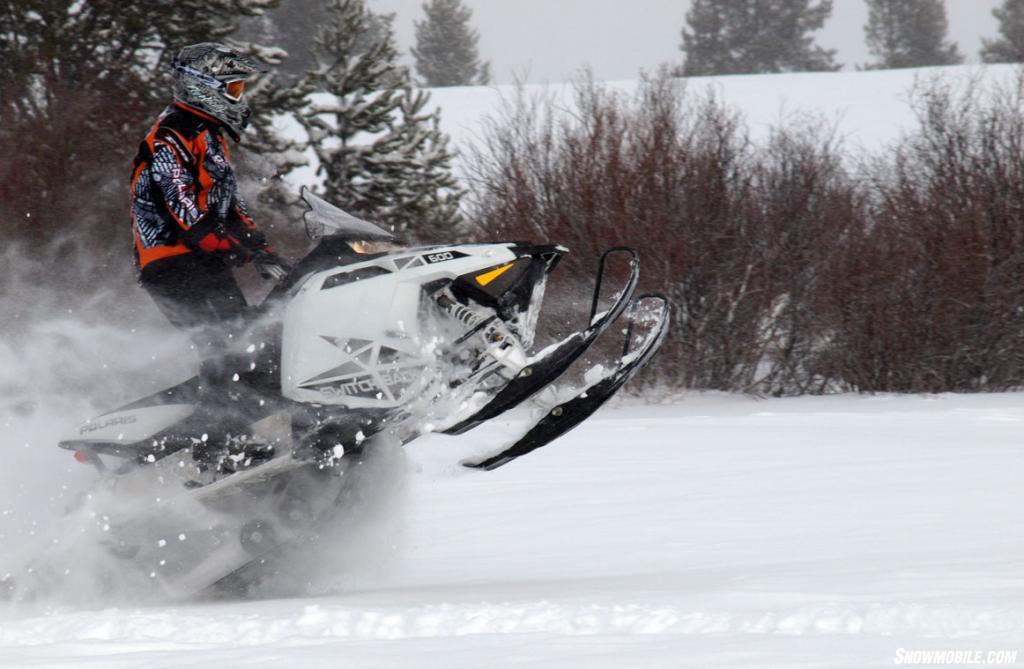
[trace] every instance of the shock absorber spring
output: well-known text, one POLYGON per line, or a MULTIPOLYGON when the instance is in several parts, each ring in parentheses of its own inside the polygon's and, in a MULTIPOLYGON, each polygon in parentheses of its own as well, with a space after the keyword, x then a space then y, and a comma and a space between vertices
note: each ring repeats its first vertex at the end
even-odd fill
POLYGON ((476 335, 481 337, 489 352, 499 364, 518 373, 526 363, 525 353, 497 315, 484 313, 459 303, 447 294, 441 294, 436 299, 439 306, 449 315, 466 327, 466 332, 455 341, 455 347, 460 346, 476 335))
POLYGON ((477 328, 480 324, 486 321, 487 317, 479 313, 472 309, 457 302, 446 295, 441 295, 437 300, 440 306, 451 316, 470 330, 477 328))

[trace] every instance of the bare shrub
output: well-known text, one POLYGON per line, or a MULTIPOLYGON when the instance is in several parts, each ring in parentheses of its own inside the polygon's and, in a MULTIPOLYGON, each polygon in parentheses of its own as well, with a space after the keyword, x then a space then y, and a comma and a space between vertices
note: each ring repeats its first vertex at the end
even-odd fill
POLYGON ((930 392, 1000 390, 1019 387, 1024 379, 1024 197, 1021 106, 1024 81, 1018 79, 1012 86, 986 88, 975 82, 960 91, 940 79, 926 82, 915 92, 914 101, 920 128, 870 165, 870 224, 851 232, 849 245, 839 255, 843 268, 833 277, 831 314, 834 331, 832 365, 851 388, 868 391, 930 392))
POLYGON ((775 131, 767 144, 755 153, 753 172, 753 193, 748 199, 750 210, 745 216, 760 233, 761 258, 765 266, 765 291, 773 302, 764 314, 759 336, 762 373, 749 388, 776 395, 834 390, 839 380, 826 361, 831 344, 830 325, 827 319, 829 280, 843 251, 851 229, 858 229, 864 220, 865 196, 843 166, 840 150, 831 129, 811 120, 794 122, 788 127, 775 131))
POLYGON ((647 382, 714 389, 780 393, 820 389, 829 383, 806 365, 821 338, 813 311, 818 266, 828 261, 829 242, 855 213, 858 199, 841 168, 830 132, 809 122, 776 134, 765 149, 755 151, 738 116, 713 97, 689 95, 678 81, 663 75, 643 80, 633 98, 615 94, 587 79, 577 83, 571 115, 551 99, 519 97, 489 128, 480 149, 471 157, 471 218, 488 236, 552 240, 567 244, 576 254, 570 265, 575 276, 589 276, 592 267, 581 264, 609 246, 624 244, 636 247, 643 259, 645 287, 664 291, 671 300, 674 323, 655 374, 647 373, 647 382))

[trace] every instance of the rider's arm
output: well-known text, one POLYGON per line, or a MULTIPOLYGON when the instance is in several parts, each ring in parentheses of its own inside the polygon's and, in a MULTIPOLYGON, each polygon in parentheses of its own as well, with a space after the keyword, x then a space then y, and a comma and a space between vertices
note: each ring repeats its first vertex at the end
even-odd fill
POLYGON ((240 195, 236 192, 231 204, 226 224, 229 234, 236 238, 251 253, 258 272, 266 279, 283 280, 290 270, 289 263, 276 254, 264 235, 256 226, 249 215, 244 201, 240 195))
POLYGON ((225 226, 229 234, 236 238, 246 248, 252 251, 269 250, 269 245, 265 235, 256 227, 240 194, 236 192, 232 200, 225 226))
POLYGON ((188 166, 193 157, 179 147, 175 148, 171 142, 180 143, 172 139, 164 140, 156 139, 153 144, 154 149, 150 168, 154 181, 162 192, 165 206, 172 219, 186 232, 198 223, 204 214, 195 196, 193 187, 194 179, 188 166))

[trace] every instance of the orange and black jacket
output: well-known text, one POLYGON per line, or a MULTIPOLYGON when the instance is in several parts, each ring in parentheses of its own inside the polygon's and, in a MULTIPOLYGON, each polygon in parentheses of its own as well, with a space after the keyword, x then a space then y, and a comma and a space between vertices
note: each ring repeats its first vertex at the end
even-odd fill
POLYGON ((219 121, 179 103, 175 103, 162 113, 142 143, 135 160, 131 186, 131 211, 136 263, 145 278, 147 271, 191 254, 203 254, 236 264, 246 261, 250 252, 266 248, 266 239, 253 223, 238 192, 236 179, 219 121))

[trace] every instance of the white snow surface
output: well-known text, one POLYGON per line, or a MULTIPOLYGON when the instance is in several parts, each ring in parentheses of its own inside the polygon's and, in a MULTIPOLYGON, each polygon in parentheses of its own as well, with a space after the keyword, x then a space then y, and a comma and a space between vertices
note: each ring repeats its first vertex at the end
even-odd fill
POLYGON ((406 448, 408 502, 393 511, 398 529, 372 549, 383 559, 353 579, 309 597, 76 610, 54 605, 41 612, 8 611, 0 623, 0 666, 32 667, 482 667, 862 667, 891 665, 898 649, 1024 650, 1024 536, 1021 532, 1024 396, 1007 394, 937 397, 854 396, 761 400, 721 395, 690 395, 659 406, 623 405, 603 411, 560 441, 494 472, 467 471, 456 464, 464 457, 484 453, 513 434, 522 415, 495 422, 459 439, 432 435, 406 448))
MULTIPOLYGON (((152 668, 171 667, 851 667, 892 666, 898 650, 1024 651, 1024 394, 963 396, 846 396, 761 400, 717 394, 690 394, 656 406, 620 401, 549 446, 491 473, 466 470, 458 461, 492 452, 519 435, 526 411, 456 438, 429 435, 406 448, 402 465, 380 484, 381 506, 320 565, 303 565, 295 592, 258 599, 165 603, 97 600, 73 606, 57 597, 34 607, 0 605, 0 667, 152 668)), ((180 338, 83 326, 68 314, 23 340, 0 342, 0 572, 59 526, 62 509, 93 481, 89 470, 53 446, 61 435, 89 416, 180 379, 179 369, 151 367, 186 348, 180 338)), ((744 111, 753 134, 761 136, 787 114, 812 113, 834 120, 849 146, 880 149, 914 125, 907 101, 914 79, 939 72, 960 83, 973 76, 1009 81, 1012 67, 711 78, 690 83, 713 88, 744 111)), ((483 117, 496 112, 506 89, 435 90, 432 103, 442 106, 444 127, 462 150, 477 141, 483 117)), ((610 84, 629 91, 633 82, 610 84)))

